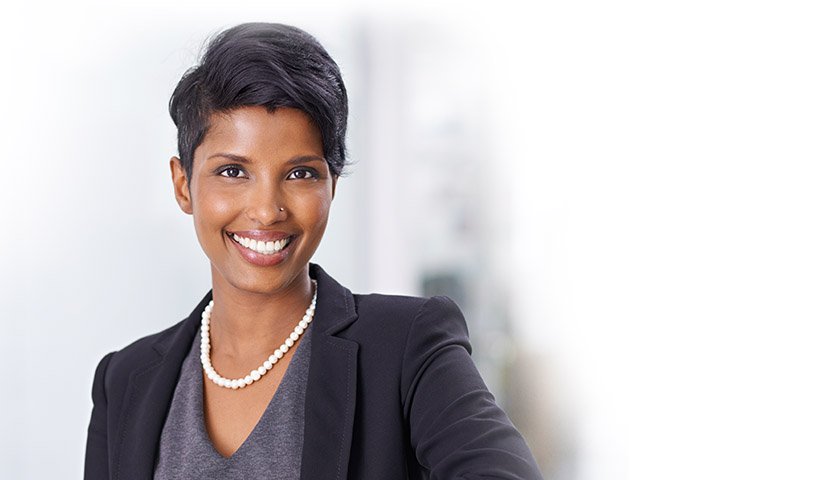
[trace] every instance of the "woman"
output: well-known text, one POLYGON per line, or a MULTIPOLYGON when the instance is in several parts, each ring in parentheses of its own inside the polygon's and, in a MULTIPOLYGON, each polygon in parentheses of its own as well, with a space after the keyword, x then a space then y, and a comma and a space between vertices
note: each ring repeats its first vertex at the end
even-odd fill
POLYGON ((244 24, 223 32, 210 43, 200 65, 186 72, 173 94, 169 108, 178 130, 179 155, 170 161, 176 199, 181 209, 193 217, 198 240, 211 263, 212 288, 186 320, 104 357, 97 368, 92 391, 94 404, 87 442, 85 479, 245 478, 364 479, 432 478, 541 478, 525 442, 493 400, 472 363, 465 322, 457 306, 446 297, 420 298, 378 295, 354 295, 310 261, 323 235, 338 179, 344 168, 347 97, 338 67, 316 40, 297 28, 274 24, 244 24))

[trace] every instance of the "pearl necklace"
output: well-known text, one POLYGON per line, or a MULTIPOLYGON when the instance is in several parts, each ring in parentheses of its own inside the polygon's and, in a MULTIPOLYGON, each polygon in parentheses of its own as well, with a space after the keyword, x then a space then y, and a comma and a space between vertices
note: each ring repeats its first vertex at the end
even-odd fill
POLYGON ((314 314, 317 296, 316 281, 312 280, 314 292, 312 300, 303 317, 283 344, 259 367, 253 370, 244 378, 234 379, 228 379, 221 376, 215 371, 210 359, 210 318, 214 303, 212 299, 202 312, 201 333, 201 361, 206 376, 217 385, 226 388, 234 389, 243 388, 258 380, 271 369, 278 362, 300 337, 311 322, 314 314))

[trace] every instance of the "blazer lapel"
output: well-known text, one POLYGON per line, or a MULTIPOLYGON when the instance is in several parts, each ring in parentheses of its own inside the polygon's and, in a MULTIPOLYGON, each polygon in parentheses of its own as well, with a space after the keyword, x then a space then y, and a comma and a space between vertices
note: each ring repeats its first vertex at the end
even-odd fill
POLYGON ((311 276, 317 280, 318 287, 316 312, 312 325, 315 330, 313 335, 309 373, 306 391, 304 438, 301 468, 301 478, 316 479, 347 479, 356 399, 358 343, 334 336, 334 335, 357 319, 352 293, 328 275, 318 265, 310 264, 311 276))
POLYGON ((119 448, 114 448, 113 469, 113 479, 143 479, 152 477, 162 430, 171 403, 183 360, 189 351, 200 322, 201 313, 211 298, 210 290, 192 313, 180 326, 159 339, 153 347, 157 355, 156 359, 131 375, 118 433, 119 448))

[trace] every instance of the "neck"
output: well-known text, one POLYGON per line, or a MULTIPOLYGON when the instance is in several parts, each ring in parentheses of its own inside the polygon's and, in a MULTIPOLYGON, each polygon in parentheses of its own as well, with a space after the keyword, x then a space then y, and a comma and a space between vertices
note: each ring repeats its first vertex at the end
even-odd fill
POLYGON ((268 352, 282 343, 283 338, 290 333, 302 317, 310 303, 313 294, 312 285, 306 264, 304 272, 275 292, 258 293, 240 289, 226 282, 223 277, 212 269, 213 298, 214 304, 211 319, 211 336, 212 348, 224 355, 237 358, 247 356, 258 357, 260 353, 268 352))

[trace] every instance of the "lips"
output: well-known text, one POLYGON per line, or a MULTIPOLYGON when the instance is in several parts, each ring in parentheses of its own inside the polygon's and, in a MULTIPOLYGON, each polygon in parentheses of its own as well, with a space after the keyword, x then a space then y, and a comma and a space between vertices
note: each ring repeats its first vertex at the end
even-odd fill
POLYGON ((258 266, 273 266, 285 260, 290 254, 291 249, 290 246, 296 238, 296 235, 290 235, 284 232, 258 231, 237 231, 235 232, 227 232, 228 236, 236 247, 241 256, 248 262, 258 266))
POLYGON ((238 236, 259 241, 274 241, 284 239, 295 235, 280 231, 258 230, 237 230, 227 232, 229 236, 238 235, 238 236))
POLYGON ((259 253, 268 255, 276 253, 285 248, 290 242, 292 237, 288 237, 276 240, 272 240, 264 241, 241 236, 232 233, 231 238, 244 247, 259 253))

